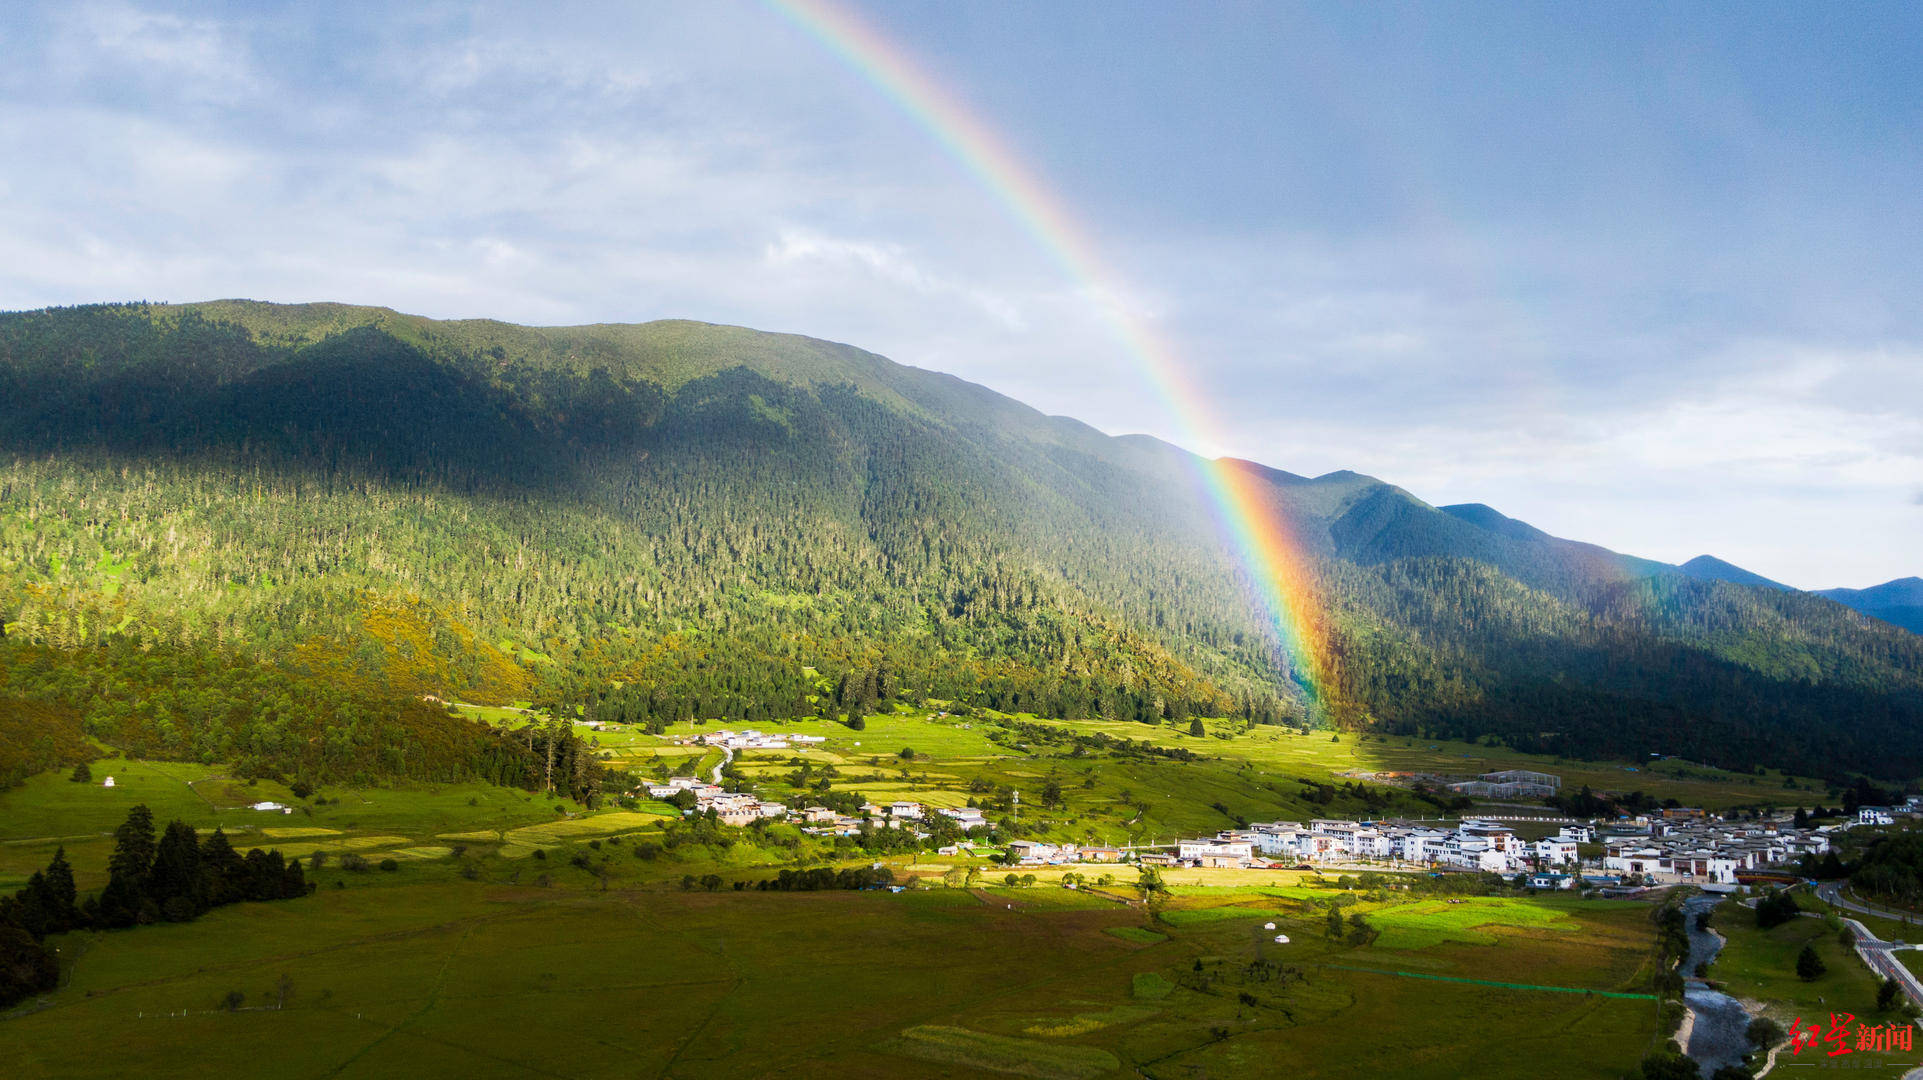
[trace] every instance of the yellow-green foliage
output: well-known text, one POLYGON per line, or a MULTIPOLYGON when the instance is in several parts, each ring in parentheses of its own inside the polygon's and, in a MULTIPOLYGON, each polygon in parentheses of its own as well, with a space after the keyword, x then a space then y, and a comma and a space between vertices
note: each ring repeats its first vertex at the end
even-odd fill
POLYGON ((1267 908, 1247 907, 1236 905, 1167 910, 1159 913, 1158 918, 1169 925, 1178 927, 1217 922, 1243 920, 1253 923, 1272 920, 1283 915, 1283 912, 1267 908))
POLYGON ((628 811, 614 811, 524 827, 507 832, 506 840, 528 846, 559 843, 573 838, 598 836, 626 832, 662 824, 664 817, 656 814, 628 811))
POLYGON ((1495 944, 1508 931, 1526 928, 1575 932, 1578 928, 1566 909, 1529 901, 1501 898, 1465 898, 1453 904, 1445 899, 1395 906, 1368 913, 1368 921, 1381 932, 1374 945, 1382 949, 1424 949, 1449 941, 1470 944, 1495 944))
POLYGON ((1118 1069, 1119 1063, 1111 1053, 1092 1047, 1055 1045, 1024 1039, 992 1035, 964 1028, 942 1025, 921 1025, 907 1029, 886 1047, 892 1051, 924 1060, 1050 1080, 1082 1080, 1118 1069))
POLYGON ((1027 1034, 1055 1038, 1072 1038, 1116 1025, 1136 1022, 1158 1014, 1160 1010, 1145 1006, 1118 1006, 1102 1012, 1082 1013, 1072 1017, 1037 1022, 1024 1029, 1027 1034))
MULTIPOLYGON (((345 836, 275 845, 287 858, 302 857, 317 851, 323 851, 332 854, 344 852, 365 852, 380 848, 409 844, 409 837, 395 835, 375 835, 371 836, 345 836)), ((247 847, 245 843, 236 843, 236 847, 247 847)))
POLYGON ((1147 1000, 1158 1000, 1167 997, 1174 989, 1174 984, 1156 972, 1143 972, 1135 974, 1132 978, 1131 991, 1134 997, 1147 1000))

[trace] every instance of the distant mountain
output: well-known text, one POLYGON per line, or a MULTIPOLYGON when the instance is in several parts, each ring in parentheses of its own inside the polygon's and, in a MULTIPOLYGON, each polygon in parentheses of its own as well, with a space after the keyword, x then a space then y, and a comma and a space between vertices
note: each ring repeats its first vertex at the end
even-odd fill
POLYGON ((1722 581, 1788 591, 1790 587, 1706 554, 1695 557, 1677 568, 1686 576, 1707 581, 1722 581))
POLYGON ((1923 635, 1923 577, 1910 576, 1863 589, 1837 588, 1817 591, 1818 595, 1827 597, 1866 615, 1900 626, 1923 635))
MULTIPOLYGON (((588 704, 630 717, 768 718, 924 694, 1016 711, 1183 724, 1193 712, 1418 735, 1490 736, 1521 748, 1575 756, 1673 754, 1713 763, 1923 775, 1923 638, 1737 571, 1703 574, 1555 537, 1479 504, 1435 508, 1394 485, 1347 470, 1315 477, 1229 460, 1306 555, 1311 595, 1299 606, 1327 653, 1307 672, 1279 649, 1241 561, 1195 482, 1196 458, 1151 437, 1113 437, 944 374, 911 368, 847 345, 690 321, 538 329, 482 320, 440 322, 378 308, 223 301, 191 305, 110 305, 0 315, 0 693, 48 694, 65 685, 39 652, 120 646, 164 685, 175 655, 241 657, 297 677, 404 696, 588 704)), ((291 691, 212 732, 193 720, 191 695, 170 698, 166 709, 79 710, 93 735, 176 756, 327 754, 326 739, 280 722, 303 698, 291 691)), ((348 704, 369 769, 414 767, 379 739, 382 709, 348 704)))

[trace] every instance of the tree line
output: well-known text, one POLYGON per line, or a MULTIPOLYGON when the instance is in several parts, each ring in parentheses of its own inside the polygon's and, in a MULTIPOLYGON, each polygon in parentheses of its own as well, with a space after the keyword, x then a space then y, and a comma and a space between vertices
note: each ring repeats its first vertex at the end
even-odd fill
POLYGON ((218 827, 203 842, 193 828, 176 819, 157 835, 151 811, 143 804, 132 807, 126 820, 116 828, 107 884, 98 894, 81 899, 62 846, 45 869, 35 872, 24 887, 0 901, 0 1007, 56 986, 59 964, 46 938, 80 929, 122 929, 144 924, 191 921, 213 908, 246 901, 267 901, 305 896, 312 890, 298 859, 284 860, 279 850, 250 849, 242 856, 218 827))

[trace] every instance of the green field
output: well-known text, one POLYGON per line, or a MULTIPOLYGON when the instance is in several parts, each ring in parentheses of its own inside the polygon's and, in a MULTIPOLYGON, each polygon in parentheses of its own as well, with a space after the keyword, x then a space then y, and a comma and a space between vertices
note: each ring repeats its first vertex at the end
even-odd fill
MULTIPOLYGON (((1337 816, 1435 817, 1441 811, 1398 788, 1370 785, 1386 802, 1370 806, 1339 792, 1332 802, 1315 802, 1305 783, 1344 784, 1357 773, 1412 772, 1466 775, 1522 767, 1559 774, 1568 788, 1643 793, 1693 806, 1792 805, 1812 798, 1813 780, 1785 789, 1785 776, 1740 774, 1670 760, 1643 764, 1574 762, 1468 743, 1296 733, 1289 728, 1210 721, 1205 736, 1193 737, 1167 725, 1010 718, 1062 736, 1046 745, 999 727, 997 716, 940 716, 903 706, 871 717, 859 733, 827 719, 803 719, 758 725, 767 733, 823 735, 828 742, 806 750, 743 751, 735 767, 769 797, 805 804, 808 796, 785 783, 803 761, 838 770, 834 786, 870 801, 915 800, 934 806, 962 806, 986 789, 1020 793, 1022 816, 1041 838, 1084 843, 1152 843, 1217 832, 1250 821, 1337 816), (1076 752, 1073 735, 1095 735, 1198 755, 1187 763, 1137 755, 1076 752), (1043 807, 1040 796, 1051 781, 1063 792, 1060 807, 1043 807)), ((663 753, 675 772, 690 772, 696 748, 671 744, 712 729, 712 724, 677 724, 657 738, 635 730, 598 733, 593 738, 618 762, 647 772, 663 753)), ((710 751, 703 766, 719 762, 710 751)))
MULTIPOLYGON (((1144 907, 1132 867, 1088 868, 1084 889, 1060 889, 1061 868, 1023 868, 1038 884, 1011 888, 985 859, 903 853, 877 856, 776 825, 664 850, 676 812, 650 800, 590 808, 562 799, 474 783, 328 790, 302 800, 275 782, 234 780, 222 766, 107 759, 94 767, 115 789, 44 774, 0 795, 0 884, 16 885, 65 845, 83 890, 101 886, 113 831, 132 804, 292 856, 327 855, 309 899, 221 909, 194 923, 62 938, 68 982, 44 1007, 24 1006, 0 1028, 29 1076, 81 1076, 112 1068, 144 1075, 900 1076, 1095 1075, 1537 1076, 1543 1054, 1576 1063, 1566 1075, 1622 1076, 1657 1042, 1657 1016, 1647 991, 1652 938, 1648 904, 1541 897, 1434 898, 1400 893, 1345 894, 1319 875, 1289 871, 1169 870, 1170 896, 1144 907), (735 892, 785 868, 876 861, 933 886, 951 869, 979 869, 976 889, 920 888, 897 894, 735 892), (1324 938, 1327 906, 1340 895, 1380 936, 1360 947, 1324 938), (718 874, 722 890, 683 892, 681 880, 718 874), (247 809, 262 799, 296 806, 288 816, 247 809), (246 995, 240 1012, 218 1008, 230 990, 246 995), (345 868, 348 853, 393 870, 345 868), (294 996, 268 994, 284 974, 294 996)), ((1057 840, 1162 842, 1254 820, 1359 814, 1370 807, 1348 792, 1317 802, 1312 784, 1341 784, 1349 770, 1533 767, 1601 780, 1608 772, 1455 743, 1413 747, 1214 724, 1203 738, 1140 725, 1060 724, 1024 729, 903 709, 871 718, 863 732, 824 719, 762 725, 764 730, 826 735, 818 749, 743 753, 736 772, 764 796, 805 806, 792 774, 832 766, 834 791, 950 806, 1019 792, 1022 832, 1057 840), (1095 734, 1194 751, 1192 761, 1076 744, 1067 734, 1095 734)), ((658 737, 630 729, 593 735, 612 763, 646 774, 711 767, 720 753, 674 743, 704 727, 683 724, 658 737)), ((1639 774, 1644 790, 1710 806, 1775 798, 1774 779, 1639 774)), ((1390 812, 1420 814, 1426 806, 1404 791, 1376 789, 1390 812)))
MULTIPOLYGON (((3 1022, 12 1066, 36 1077, 90 1077, 117 1070, 144 1076, 902 1076, 1154 1077, 1272 1075, 1277 1067, 1319 1076, 1540 1076, 1529 1054, 1488 1056, 1489 1043, 1569 1052, 1570 1076, 1619 1077, 1654 1039, 1654 1011, 1641 1002, 1479 987, 1336 970, 1328 962, 1502 980, 1526 971, 1534 981, 1601 991, 1636 985, 1648 955, 1647 907, 1550 902, 1544 919, 1572 924, 1560 934, 1510 926, 1531 901, 1479 902, 1473 943, 1442 932, 1425 945, 1351 947, 1321 940, 1313 911, 1280 916, 1299 944, 1277 948, 1259 928, 1270 908, 1192 922, 1175 916, 1142 933, 1143 910, 1110 902, 1043 903, 1063 889, 786 894, 512 885, 453 881, 407 866, 294 901, 221 909, 194 923, 68 937, 69 981, 43 1008, 26 1008, 3 1022), (219 1007, 230 990, 246 995, 238 1012, 219 1007)), ((1202 903, 1220 911, 1219 897, 1183 894, 1166 902, 1169 917, 1202 903)))
MULTIPOLYGON (((1826 1023, 1832 1014, 1848 1014, 1865 1024, 1902 1023, 1903 1017, 1876 1009, 1878 979, 1838 937, 1838 927, 1821 917, 1808 914, 1767 930, 1756 928, 1752 912, 1727 901, 1716 909, 1712 923, 1727 943, 1711 967, 1710 978, 1730 995, 1763 1004, 1763 1012, 1786 1028, 1800 1018, 1805 1024, 1826 1023), (1814 981, 1804 981, 1796 976, 1796 957, 1806 945, 1813 947, 1828 970, 1814 981)), ((1892 1076, 1918 1064, 1917 1054, 1851 1053, 1847 1059, 1853 1068, 1886 1067, 1892 1076)), ((1781 1061, 1824 1061, 1822 1051, 1805 1049, 1793 1059, 1784 1055, 1781 1061)), ((1808 909, 1822 906, 1800 890, 1797 901, 1808 909)))

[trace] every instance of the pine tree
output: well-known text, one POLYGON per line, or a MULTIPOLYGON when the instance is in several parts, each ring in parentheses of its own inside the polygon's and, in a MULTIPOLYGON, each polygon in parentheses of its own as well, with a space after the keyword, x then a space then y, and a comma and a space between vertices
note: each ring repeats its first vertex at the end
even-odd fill
POLYGON ((202 868, 202 853, 196 831, 178 819, 168 825, 158 844, 152 870, 149 891, 164 917, 172 921, 189 921, 207 909, 207 887, 202 868))
POLYGON ((311 889, 305 879, 301 861, 297 858, 288 861, 283 872, 281 894, 281 898, 296 898, 308 895, 311 889))
POLYGON ((201 868, 205 884, 208 907, 220 906, 236 902, 244 898, 243 861, 221 829, 217 827, 202 845, 201 868))
POLYGON ((97 919, 102 926, 110 928, 128 927, 139 921, 149 921, 159 913, 149 892, 149 883, 156 847, 151 811, 143 804, 132 807, 126 820, 115 832, 116 846, 109 863, 109 879, 98 900, 97 919))
POLYGON ((77 892, 71 867, 65 856, 64 846, 56 848, 56 852, 42 876, 44 893, 44 906, 49 918, 47 933, 61 933, 80 927, 82 920, 77 904, 77 892))
POLYGON ((1813 981, 1823 975, 1828 968, 1810 945, 1805 945, 1797 957, 1795 968, 1798 977, 1805 981, 1813 981))

